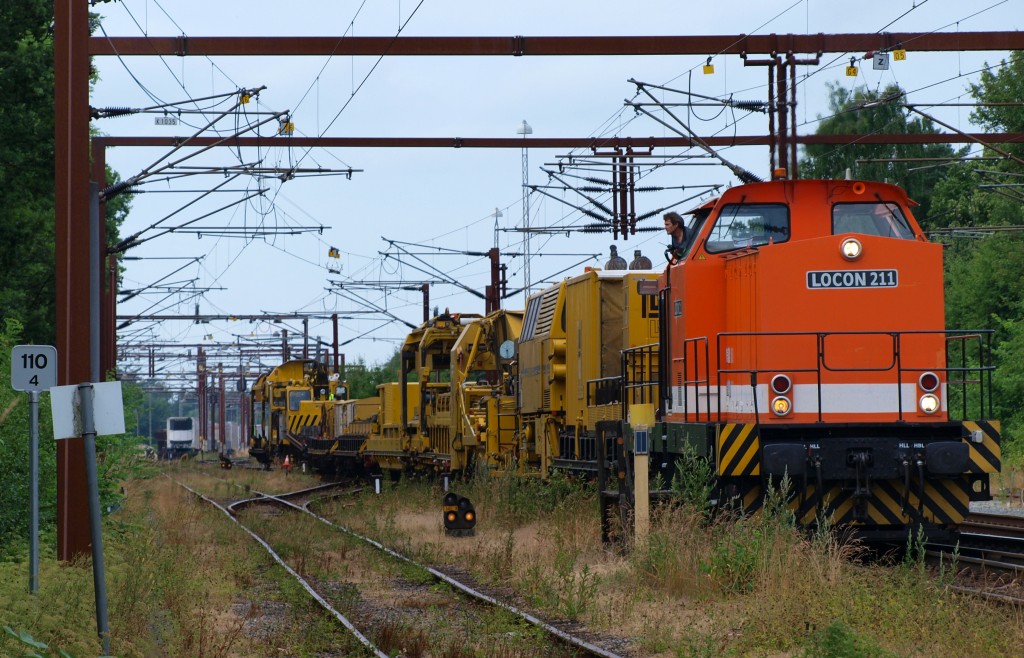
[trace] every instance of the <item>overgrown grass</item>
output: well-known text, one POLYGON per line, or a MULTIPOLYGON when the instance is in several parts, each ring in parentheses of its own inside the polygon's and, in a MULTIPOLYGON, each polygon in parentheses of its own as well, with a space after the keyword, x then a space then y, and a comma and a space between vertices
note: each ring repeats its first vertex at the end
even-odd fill
MULTIPOLYGON (((938 579, 926 574, 911 536, 907 560, 890 566, 866 565, 854 559, 862 548, 842 542, 826 530, 810 537, 794 528, 781 488, 754 517, 710 517, 702 504, 684 501, 653 508, 650 536, 623 551, 601 545, 595 496, 589 485, 558 476, 550 483, 494 476, 452 486, 475 502, 479 520, 476 537, 450 538, 443 535, 440 488, 436 482, 408 480, 386 486, 381 497, 369 493, 324 504, 321 513, 428 562, 470 570, 478 581, 518 594, 520 604, 553 618, 576 619, 594 630, 633 637, 636 655, 717 656, 778 655, 844 658, 848 656, 1013 655, 1024 642, 1024 613, 959 596, 947 588, 954 571, 947 565, 938 579)), ((347 647, 359 651, 347 634, 219 513, 198 504, 165 478, 128 483, 124 508, 105 522, 113 649, 116 656, 207 656, 318 655, 347 647)), ((28 597, 25 563, 0 564, 0 623, 47 645, 40 655, 57 656, 58 648, 77 658, 99 654, 93 611, 91 572, 85 565, 61 566, 44 550, 40 594, 28 597)), ((328 588, 332 600, 343 612, 367 594, 363 588, 396 573, 395 563, 323 526, 292 516, 252 515, 250 522, 273 534, 282 553, 300 571, 328 588)), ((470 629, 431 629, 424 649, 422 627, 397 619, 380 627, 380 640, 411 655, 524 655, 533 633, 498 615, 470 629), (488 638, 486 650, 466 637, 488 638)), ((458 610, 438 601, 421 570, 402 568, 398 577, 417 586, 424 613, 459 620, 458 610)), ((253 489, 276 490, 306 486, 295 475, 238 473, 229 478, 253 489)), ((32 648, 7 633, 0 634, 0 655, 22 655, 32 648)), ((179 476, 199 478, 183 465, 179 476)))
MULTIPOLYGON (((385 535, 419 555, 472 571, 478 579, 517 591, 525 604, 553 617, 579 620, 596 629, 635 636, 637 653, 686 656, 759 655, 825 656, 1008 655, 1024 640, 1024 617, 1020 614, 952 593, 947 587, 952 577, 948 564, 939 579, 929 576, 916 558, 892 566, 866 565, 857 559, 865 548, 844 542, 826 528, 810 537, 796 527, 786 504, 786 482, 766 500, 765 511, 752 517, 709 516, 706 507, 683 495, 677 504, 654 507, 650 535, 624 553, 600 545, 596 498, 589 485, 558 476, 549 483, 499 476, 454 484, 453 489, 475 501, 479 521, 475 538, 454 539, 443 536, 440 509, 441 490, 435 483, 407 481, 388 487, 380 497, 369 496, 361 507, 346 509, 346 519, 370 533, 385 535)), ((674 483, 678 491, 699 491, 704 485, 704 476, 674 483)), ((911 537, 911 556, 916 556, 917 538, 911 537)))

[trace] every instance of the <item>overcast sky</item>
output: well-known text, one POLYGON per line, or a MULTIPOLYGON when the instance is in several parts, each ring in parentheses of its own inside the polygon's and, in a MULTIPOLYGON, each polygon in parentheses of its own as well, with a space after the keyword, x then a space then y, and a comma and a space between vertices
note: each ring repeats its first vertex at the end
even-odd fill
MULTIPOLYGON (((123 288, 136 289, 157 282, 212 290, 171 294, 161 290, 121 303, 118 314, 179 313, 230 314, 273 312, 340 313, 346 359, 378 363, 391 355, 409 328, 368 310, 354 295, 414 325, 423 319, 420 292, 356 290, 337 295, 332 282, 404 281, 415 284, 440 277, 416 270, 428 266, 400 254, 381 238, 411 243, 421 259, 481 293, 490 280, 488 260, 460 254, 422 255, 432 247, 481 253, 494 245, 497 207, 498 246, 505 252, 523 252, 522 151, 469 149, 272 149, 244 151, 217 149, 183 164, 224 167, 245 163, 361 170, 351 176, 301 177, 290 181, 242 176, 165 220, 205 190, 225 182, 224 175, 198 175, 172 181, 152 180, 135 199, 123 236, 154 226, 175 227, 229 205, 189 227, 260 227, 264 231, 323 226, 322 233, 228 237, 192 233, 162 236, 130 250, 123 288), (331 246, 341 251, 338 260, 327 257, 331 246), (201 257, 199 264, 167 257, 201 257), (240 202, 263 187, 265 194, 240 202)), ((204 115, 185 114, 176 126, 156 125, 153 113, 94 122, 104 135, 186 136, 226 107, 195 99, 266 85, 244 117, 232 115, 214 126, 223 135, 267 116, 253 113, 290 110, 297 136, 514 137, 525 119, 534 132, 526 137, 674 136, 667 128, 623 105, 637 94, 630 78, 719 98, 766 101, 766 68, 744 66, 739 56, 713 56, 714 74, 702 73, 706 57, 286 57, 213 57, 97 57, 98 81, 90 101, 94 107, 147 107, 163 102, 210 109, 204 115)), ((126 0, 94 6, 109 36, 343 36, 491 36, 549 36, 845 33, 1020 30, 1024 0, 897 0, 844 3, 827 0, 672 2, 586 0, 493 2, 388 0, 273 2, 261 1, 126 0)), ((845 76, 849 55, 825 54, 819 67, 799 67, 798 131, 811 134, 827 109, 828 83, 877 89, 893 82, 910 91, 911 103, 969 102, 966 90, 983 66, 997 64, 1007 53, 913 54, 882 72, 861 60, 857 77, 845 76)), ((637 248, 661 266, 664 234, 643 233, 614 241, 611 234, 557 233, 532 237, 531 282, 535 289, 605 261, 611 243, 629 260, 637 248)), ((221 322, 198 326, 188 322, 136 323, 121 332, 121 342, 164 340, 184 343, 269 340, 282 327, 271 323, 221 322)), ((653 210, 737 181, 727 169, 696 159, 646 174, 643 185, 678 189, 637 195, 637 212, 653 210)), ((697 134, 766 134, 766 115, 706 107, 679 110, 697 134)), ((530 225, 562 229, 594 221, 573 208, 588 203, 574 192, 548 189, 555 198, 529 194, 530 225)), ((107 162, 126 178, 164 160, 163 148, 108 148, 107 162)), ((467 313, 483 313, 484 301, 451 284, 431 286, 431 305, 467 313)), ((541 168, 552 169, 567 150, 529 151, 529 184, 559 186, 541 168)), ((723 149, 722 154, 765 177, 769 172, 766 147, 723 149)), ((967 131, 969 108, 935 108, 935 115, 967 131)), ((524 286, 523 258, 508 258, 509 289, 524 286)), ((331 341, 329 321, 310 320, 310 334, 331 341)), ((161 363, 166 373, 193 368, 179 363, 161 363)), ((502 302, 508 308, 523 308, 523 294, 502 302)), ((664 101, 685 102, 684 95, 661 93, 664 101)), ((301 321, 289 321, 288 332, 301 332, 301 321)), ((607 179, 606 172, 574 172, 607 179)), ((271 137, 276 122, 258 132, 271 137)), ((661 225, 657 216, 643 224, 661 225)))

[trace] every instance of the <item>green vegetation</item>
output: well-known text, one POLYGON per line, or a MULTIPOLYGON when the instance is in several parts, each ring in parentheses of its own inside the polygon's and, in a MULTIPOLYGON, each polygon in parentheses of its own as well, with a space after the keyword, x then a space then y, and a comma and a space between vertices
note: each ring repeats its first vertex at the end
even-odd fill
MULTIPOLYGON (((900 145, 878 144, 854 144, 850 145, 805 145, 805 158, 800 163, 800 178, 844 178, 848 169, 857 179, 885 181, 903 186, 910 197, 922 205, 914 214, 923 225, 930 226, 931 206, 934 187, 947 175, 943 168, 923 168, 911 162, 856 162, 860 160, 875 160, 897 158, 940 157, 954 157, 954 150, 947 144, 918 144, 900 145)), ((820 119, 817 135, 845 134, 866 135, 878 133, 907 134, 925 134, 938 132, 929 120, 909 115, 902 105, 903 90, 893 84, 880 91, 872 91, 862 87, 851 90, 834 83, 830 88, 829 108, 830 115, 820 119), (881 99, 895 99, 890 102, 877 102, 881 99)))
MULTIPOLYGON (((988 148, 966 148, 956 152, 947 145, 808 145, 801 163, 801 177, 843 178, 848 168, 856 178, 888 181, 904 187, 911 198, 922 204, 914 213, 924 229, 946 245, 946 325, 952 329, 995 329, 992 362, 995 367, 993 417, 1003 422, 1003 460, 1019 465, 1024 457, 1024 292, 1024 199, 1018 192, 983 185, 1018 182, 1024 173, 1024 145, 996 144, 999 149, 1016 157, 982 161, 952 161, 939 166, 924 166, 911 162, 856 162, 889 158, 948 157, 952 160, 968 153, 996 158, 1002 155, 988 148), (1011 227, 1017 231, 983 232, 991 227, 1011 227), (948 229, 983 229, 949 234, 948 229)), ((927 133, 936 132, 931 122, 905 110, 902 90, 892 85, 879 92, 860 88, 851 91, 835 85, 830 92, 830 115, 820 121, 818 134, 927 133)), ((1012 104, 1024 96, 1024 53, 1014 52, 1001 66, 984 71, 969 91, 975 101, 985 104, 972 111, 971 119, 990 132, 1019 132, 1024 130, 1024 113, 1012 104)), ((976 399, 968 414, 978 418, 976 399)))
MULTIPOLYGON (((0 195, 0 233, 4 236, 5 248, 0 251, 0 307, 6 319, 15 319, 21 324, 26 343, 55 344, 55 259, 54 84, 52 31, 53 3, 46 0, 20 0, 0 6, 0 96, 5 100, 0 106, 0 195)), ((110 200, 106 205, 107 244, 117 244, 119 228, 129 210, 130 194, 110 200)), ((117 181, 119 176, 108 168, 107 184, 117 181)))
POLYGON ((527 481, 511 495, 503 475, 456 484, 455 491, 474 500, 480 521, 475 538, 452 539, 443 534, 438 483, 406 479, 355 506, 341 502, 324 504, 322 513, 355 529, 404 547, 413 557, 456 570, 468 570, 477 580, 519 596, 524 606, 556 619, 578 620, 594 631, 637 637, 632 651, 640 655, 715 656, 782 655, 824 657, 942 655, 1000 656, 1012 651, 1024 637, 1019 615, 1007 617, 1003 609, 949 590, 956 575, 946 565, 937 579, 928 573, 920 557, 920 538, 908 537, 909 555, 904 561, 866 565, 857 560, 864 549, 854 544, 844 544, 826 530, 810 537, 797 528, 783 504, 789 484, 782 481, 760 514, 750 517, 708 519, 702 505, 679 501, 653 509, 651 532, 645 541, 625 541, 630 551, 610 551, 600 543, 596 493, 565 478, 557 478, 550 491, 568 491, 561 501, 554 501, 544 482, 527 481), (521 512, 529 504, 532 519, 521 512))
POLYGON ((350 398, 354 399, 377 396, 376 387, 383 383, 399 381, 400 354, 397 349, 392 357, 385 363, 369 366, 365 362, 361 357, 352 364, 346 364, 345 377, 349 384, 350 398))

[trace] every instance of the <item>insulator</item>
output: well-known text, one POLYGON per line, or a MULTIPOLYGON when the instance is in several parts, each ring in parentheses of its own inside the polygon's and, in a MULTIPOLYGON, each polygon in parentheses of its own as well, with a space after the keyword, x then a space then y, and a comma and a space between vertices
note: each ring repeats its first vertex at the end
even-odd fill
POLYGON ((609 226, 606 224, 589 224, 587 225, 583 225, 579 230, 584 233, 607 233, 609 226))
POLYGON ((636 228, 636 232, 660 232, 664 230, 660 227, 652 226, 646 226, 644 227, 640 227, 636 228))
POLYGON ((128 107, 113 107, 111 108, 101 108, 96 110, 97 117, 104 117, 108 118, 112 117, 123 116, 131 114, 136 110, 128 107))
POLYGON ((608 187, 586 186, 582 186, 576 189, 580 190, 579 191, 600 193, 608 191, 608 187))
POLYGON ((595 219, 602 220, 606 220, 606 218, 593 211, 586 209, 581 209, 582 213, 595 219))
POLYGON ((766 103, 762 101, 732 101, 732 105, 737 108, 749 111, 755 111, 763 113, 766 112, 766 103))
POLYGON ((104 200, 108 200, 118 195, 127 191, 134 186, 134 182, 121 181, 103 189, 100 195, 104 200))
POLYGON ((655 186, 645 186, 641 187, 636 187, 635 190, 637 192, 647 192, 664 191, 665 187, 655 186))
POLYGON ((584 180, 593 183, 601 185, 609 186, 613 184, 609 181, 605 180, 594 177, 584 177, 584 180))

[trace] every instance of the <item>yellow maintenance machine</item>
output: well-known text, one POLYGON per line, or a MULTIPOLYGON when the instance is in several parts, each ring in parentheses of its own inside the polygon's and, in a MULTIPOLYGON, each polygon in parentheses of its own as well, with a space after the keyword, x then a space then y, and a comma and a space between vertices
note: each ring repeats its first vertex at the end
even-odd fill
POLYGON ((266 466, 275 458, 289 456, 293 463, 308 460, 312 441, 323 437, 328 428, 325 409, 329 401, 330 372, 326 365, 314 359, 298 359, 285 362, 257 378, 252 389, 252 412, 250 416, 250 454, 266 466))
MULTIPOLYGON (((623 351, 658 343, 658 310, 655 298, 638 293, 640 282, 658 279, 655 270, 603 270, 592 269, 529 297, 519 347, 519 363, 523 454, 531 468, 545 474, 552 468, 589 472, 597 471, 598 437, 606 437, 598 423, 620 423, 623 414, 621 380, 624 366, 623 351)), ((607 435, 606 441, 618 440, 613 431, 607 435)), ((656 358, 646 363, 648 368, 655 367, 656 358)), ((611 454, 612 446, 606 446, 607 454, 611 454)))
POLYGON ((470 468, 474 457, 483 459, 490 468, 501 469, 513 467, 518 464, 519 430, 514 372, 516 345, 522 328, 523 312, 499 309, 482 318, 476 318, 467 324, 451 350, 451 375, 453 438, 450 455, 452 470, 458 471, 470 468))

